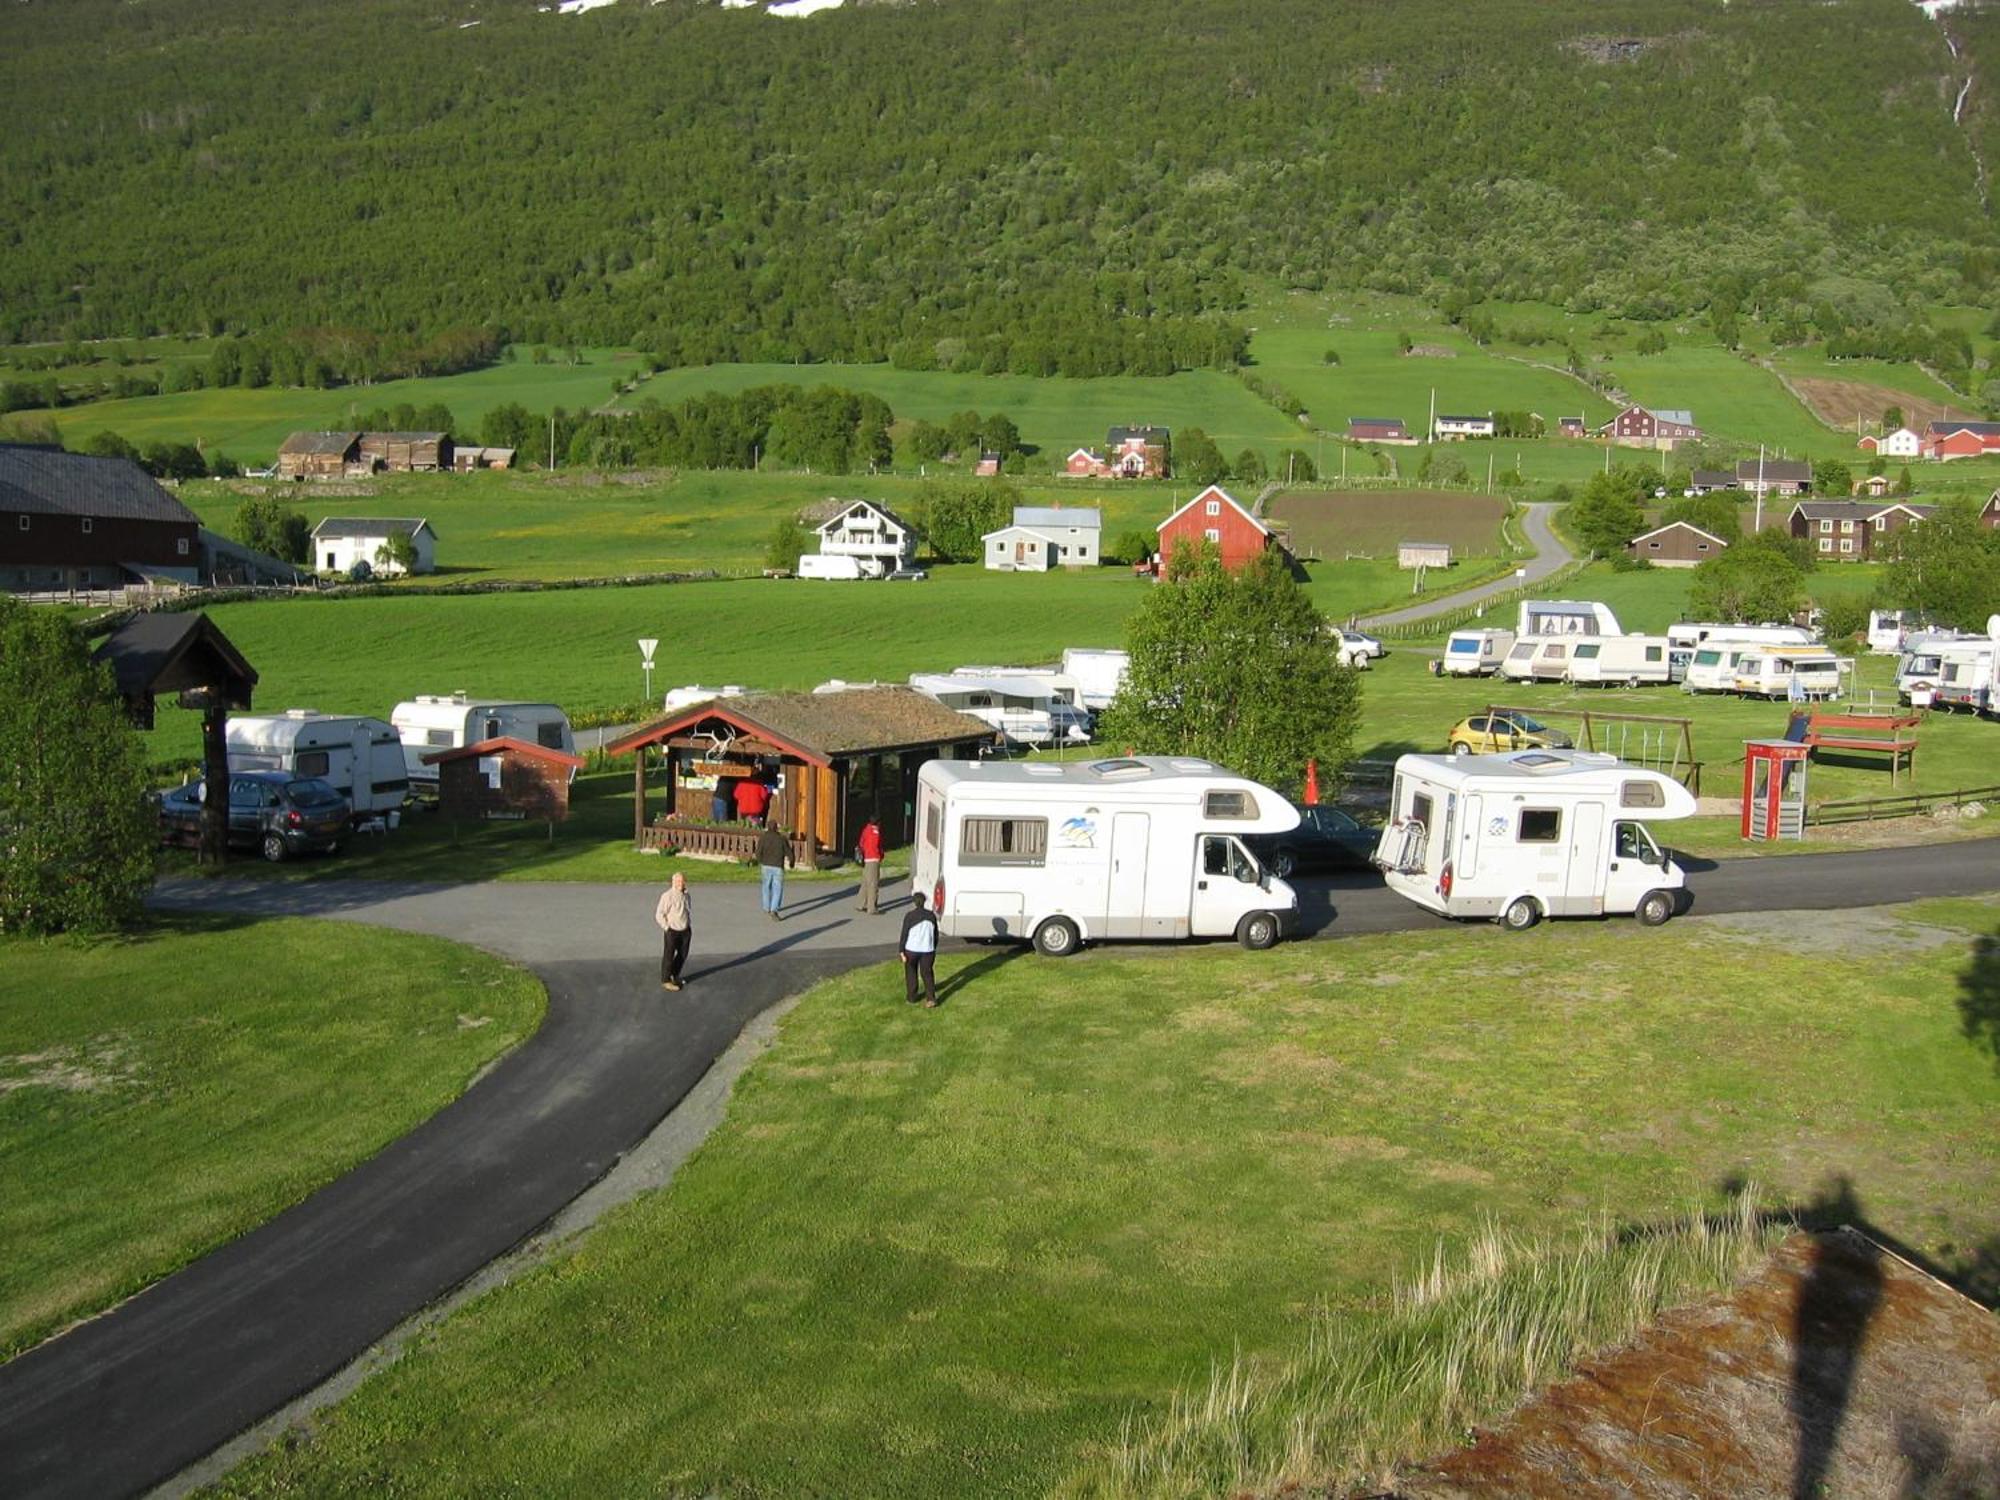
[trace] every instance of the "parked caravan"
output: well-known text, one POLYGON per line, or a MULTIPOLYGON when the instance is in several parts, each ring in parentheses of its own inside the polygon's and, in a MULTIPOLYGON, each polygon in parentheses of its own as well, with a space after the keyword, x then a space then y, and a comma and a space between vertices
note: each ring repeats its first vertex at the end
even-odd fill
POLYGON ((1899 702, 1927 708, 1931 703, 1943 668, 1942 652, 1944 647, 1986 639, 1951 631, 1914 633, 1907 638, 1896 669, 1895 684, 1899 702))
POLYGON ((1080 706, 1095 712, 1106 708, 1123 684, 1130 667, 1130 653, 1121 649, 1095 648, 1066 648, 1062 655, 1059 672, 1078 683, 1080 706))
POLYGON ((1519 931, 1546 917, 1634 913, 1646 925, 1661 925, 1677 912, 1686 872, 1656 840, 1648 825, 1690 816, 1697 810, 1693 796, 1671 777, 1591 751, 1537 749, 1470 757, 1405 754, 1397 760, 1391 794, 1390 817, 1373 858, 1389 887, 1418 905, 1452 918, 1490 918, 1519 931))
POLYGON ((800 555, 796 571, 797 578, 836 581, 857 581, 866 577, 879 576, 880 564, 871 559, 848 555, 811 553, 800 555), (872 562, 877 572, 871 573, 868 566, 872 562))
POLYGON ((1612 610, 1607 605, 1592 601, 1546 600, 1525 600, 1520 603, 1516 634, 1520 636, 1568 636, 1572 635, 1615 636, 1623 633, 1612 610))
POLYGON ((1817 636, 1803 627, 1787 625, 1750 625, 1697 622, 1682 622, 1668 627, 1670 681, 1684 681, 1695 654, 1702 646, 1722 642, 1738 644, 1797 645, 1816 644, 1817 636))
POLYGON ((1832 652, 1822 648, 1780 648, 1756 647, 1741 653, 1735 669, 1734 691, 1744 696, 1771 698, 1794 698, 1818 701, 1840 696, 1843 664, 1832 652))
POLYGON ((1667 636, 1623 635, 1575 642, 1570 657, 1568 680, 1579 685, 1602 685, 1621 684, 1628 687, 1666 683, 1670 680, 1669 643, 1667 636))
POLYGON ((691 705, 715 700, 742 696, 746 690, 743 686, 733 684, 716 687, 697 684, 689 684, 669 689, 662 697, 662 712, 670 714, 691 705))
POLYGON ((1939 665, 1930 705, 1950 710, 1966 709, 1983 714, 2000 713, 2000 616, 1988 623, 1993 635, 1982 637, 1968 637, 1941 644, 1938 648, 1939 665))
POLYGON ((480 699, 461 692, 450 695, 423 695, 397 705, 390 718, 401 736, 412 788, 434 790, 437 783, 437 766, 423 764, 423 755, 506 736, 574 755, 575 745, 570 723, 561 709, 552 704, 480 699))
POLYGON ((1935 625, 1926 614, 1913 610, 1890 610, 1870 609, 1865 639, 1870 651, 1880 654, 1897 654, 1907 649, 1912 642, 1924 636, 1955 636, 1956 632, 1935 625))
POLYGON ((1013 668, 966 668, 943 674, 911 674, 908 685, 941 704, 980 719, 999 731, 1010 743, 1034 746, 1088 742, 1092 725, 1091 714, 1080 705, 1080 685, 1064 674, 1013 668))
POLYGON ((281 771, 297 777, 322 779, 348 799, 355 821, 371 819, 401 809, 409 796, 409 772, 400 735, 394 725, 373 717, 326 714, 306 707, 272 715, 233 715, 226 722, 227 765, 231 772, 281 771))
POLYGON ((931 760, 919 770, 912 888, 931 894, 943 933, 956 937, 1030 940, 1043 955, 1064 956, 1089 941, 1234 936, 1248 948, 1269 948, 1294 925, 1298 907, 1295 890, 1264 868, 1245 842, 1248 835, 1287 833, 1299 825, 1300 812, 1279 793, 1202 759, 1147 756, 1078 763, 931 760))
POLYGON ((1499 665, 1499 674, 1509 680, 1554 682, 1566 680, 1572 652, 1583 638, 1519 636, 1499 665))
POLYGON ((1452 632, 1448 639, 1440 670, 1447 675, 1485 676, 1496 672, 1515 644, 1515 632, 1503 629, 1467 629, 1452 632))
POLYGON ((1758 649, 1752 646, 1713 640, 1704 643, 1693 652, 1684 673, 1682 685, 1686 692, 1735 692, 1736 665, 1744 655, 1758 649))

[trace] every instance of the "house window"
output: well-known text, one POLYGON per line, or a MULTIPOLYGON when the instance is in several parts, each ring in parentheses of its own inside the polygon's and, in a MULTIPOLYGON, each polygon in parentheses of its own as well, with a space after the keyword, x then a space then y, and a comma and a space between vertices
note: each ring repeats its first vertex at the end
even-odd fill
POLYGON ((81 532, 87 535, 92 533, 93 529, 93 518, 84 516, 81 520, 81 532))
POLYGON ((1822 552, 1831 552, 1833 544, 1830 538, 1820 538, 1818 545, 1818 549, 1822 552))
POLYGON ((1523 809, 1520 814, 1517 838, 1519 842, 1554 843, 1560 841, 1561 827, 1561 812, 1557 809, 1523 809))
POLYGON ((1648 543, 1648 550, 1655 551, 1661 550, 1661 543, 1654 541, 1648 543))
POLYGON ((1841 520, 1840 528, 1843 533, 1852 533, 1854 530, 1854 522, 1850 519, 1841 520))
POLYGON ((1834 530, 1833 522, 1829 519, 1822 519, 1819 524, 1819 528, 1822 533, 1830 533, 1834 530))
POLYGON ((1048 824, 1046 818, 967 817, 962 824, 960 862, 965 865, 1042 867, 1045 863, 1048 824))
POLYGON ((1709 544, 1699 541, 1696 545, 1696 551, 1705 552, 1709 550, 1709 544))
POLYGON ((1220 501, 1211 500, 1206 503, 1205 512, 1206 516, 1219 516, 1220 512, 1220 501))
POLYGON ((1221 534, 1219 529, 1215 528, 1209 528, 1204 531, 1204 539, 1209 542, 1214 543, 1219 545, 1221 541, 1221 534))
POLYGON ((31 524, 31 519, 28 515, 24 514, 19 517, 19 530, 26 531, 30 530, 31 524))
POLYGON ((189 555, 190 547, 189 539, 185 537, 177 538, 176 546, 177 554, 183 556, 189 555))
POLYGON ((1840 543, 1840 551, 1843 553, 1852 553, 1854 550, 1854 541, 1850 538, 1843 538, 1840 543))

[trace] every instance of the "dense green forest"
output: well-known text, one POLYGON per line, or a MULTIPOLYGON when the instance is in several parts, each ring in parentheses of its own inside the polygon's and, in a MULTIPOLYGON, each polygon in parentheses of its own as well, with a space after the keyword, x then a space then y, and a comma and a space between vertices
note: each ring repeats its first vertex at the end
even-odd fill
POLYGON ((2000 35, 1984 15, 1953 20, 1968 60, 1908 0, 938 0, 841 8, 801 21, 679 0, 561 16, 512 0, 27 0, 1 9, 0 339, 237 333, 252 358, 309 360, 349 334, 402 363, 465 335, 639 347, 667 362, 890 359, 907 367, 1078 374, 1153 373, 1241 359, 1246 283, 1382 289, 1460 303, 1538 301, 1647 319, 1707 315, 1725 334, 1743 317, 1881 346, 1919 309, 2000 298, 1999 265, 1977 154, 2000 129, 1979 88, 1961 125, 1952 110, 1968 65, 2000 64, 2000 35))

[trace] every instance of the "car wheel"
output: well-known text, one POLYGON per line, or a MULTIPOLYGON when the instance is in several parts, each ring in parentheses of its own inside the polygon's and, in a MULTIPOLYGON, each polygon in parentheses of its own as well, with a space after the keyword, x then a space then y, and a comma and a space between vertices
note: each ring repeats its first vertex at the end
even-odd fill
POLYGON ((1664 924, 1674 915, 1675 903, 1670 893, 1656 889, 1644 896, 1636 908, 1635 915, 1642 925, 1656 927, 1664 924))
POLYGON ((268 832, 263 835, 261 846, 262 857, 271 863, 280 863, 287 857, 287 851, 283 836, 276 832, 268 832))
POLYGON ((1275 915, 1268 912, 1253 912, 1246 915, 1240 920, 1237 931, 1237 938, 1244 948, 1254 951, 1266 950, 1275 946, 1279 937, 1279 924, 1275 915))
POLYGON ((1541 910, 1533 898, 1521 897, 1510 903, 1503 911, 1500 918, 1501 924, 1509 930, 1518 932, 1530 929, 1540 920, 1541 910))
POLYGON ((1471 748, 1467 743, 1460 741, 1452 743, 1451 752, 1454 756, 1462 757, 1471 755, 1471 748))
POLYGON ((1080 937, 1075 924, 1067 918, 1055 917, 1043 922, 1036 930, 1033 941, 1037 951, 1047 957, 1062 957, 1072 955, 1080 945, 1080 937))
POLYGON ((1270 866, 1272 873, 1280 879, 1287 879, 1294 873, 1297 867, 1296 855, 1290 849, 1281 849, 1271 857, 1270 866))

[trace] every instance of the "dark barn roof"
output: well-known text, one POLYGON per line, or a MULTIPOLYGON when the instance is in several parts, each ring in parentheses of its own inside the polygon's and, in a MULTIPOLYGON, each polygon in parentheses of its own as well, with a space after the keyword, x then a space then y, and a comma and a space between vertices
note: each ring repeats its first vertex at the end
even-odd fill
POLYGON ((343 456, 359 439, 360 433, 351 431, 293 432, 285 441, 279 450, 281 454, 343 456))
POLYGON ((1120 426, 1112 426, 1108 433, 1108 442, 1115 446, 1129 439, 1137 439, 1143 442, 1165 444, 1170 438, 1169 429, 1163 427, 1143 426, 1132 427, 1120 426))
POLYGON ((430 530, 435 538, 435 529, 423 518, 326 517, 313 527, 310 534, 315 537, 375 537, 395 534, 412 535, 420 529, 430 530))
POLYGON ((945 707, 910 688, 894 686, 825 693, 784 693, 750 694, 694 705, 632 732, 604 747, 609 754, 624 754, 647 744, 660 743, 709 719, 721 719, 744 731, 823 763, 844 756, 990 739, 995 731, 981 720, 945 707))
POLYGON ((129 459, 86 456, 40 447, 0 445, 0 511, 199 525, 196 515, 129 459))
POLYGON ((118 690, 141 725, 151 726, 153 698, 158 694, 221 685, 230 708, 249 709, 258 674, 217 626, 203 613, 140 613, 119 627, 94 651, 95 659, 110 664, 118 690))

